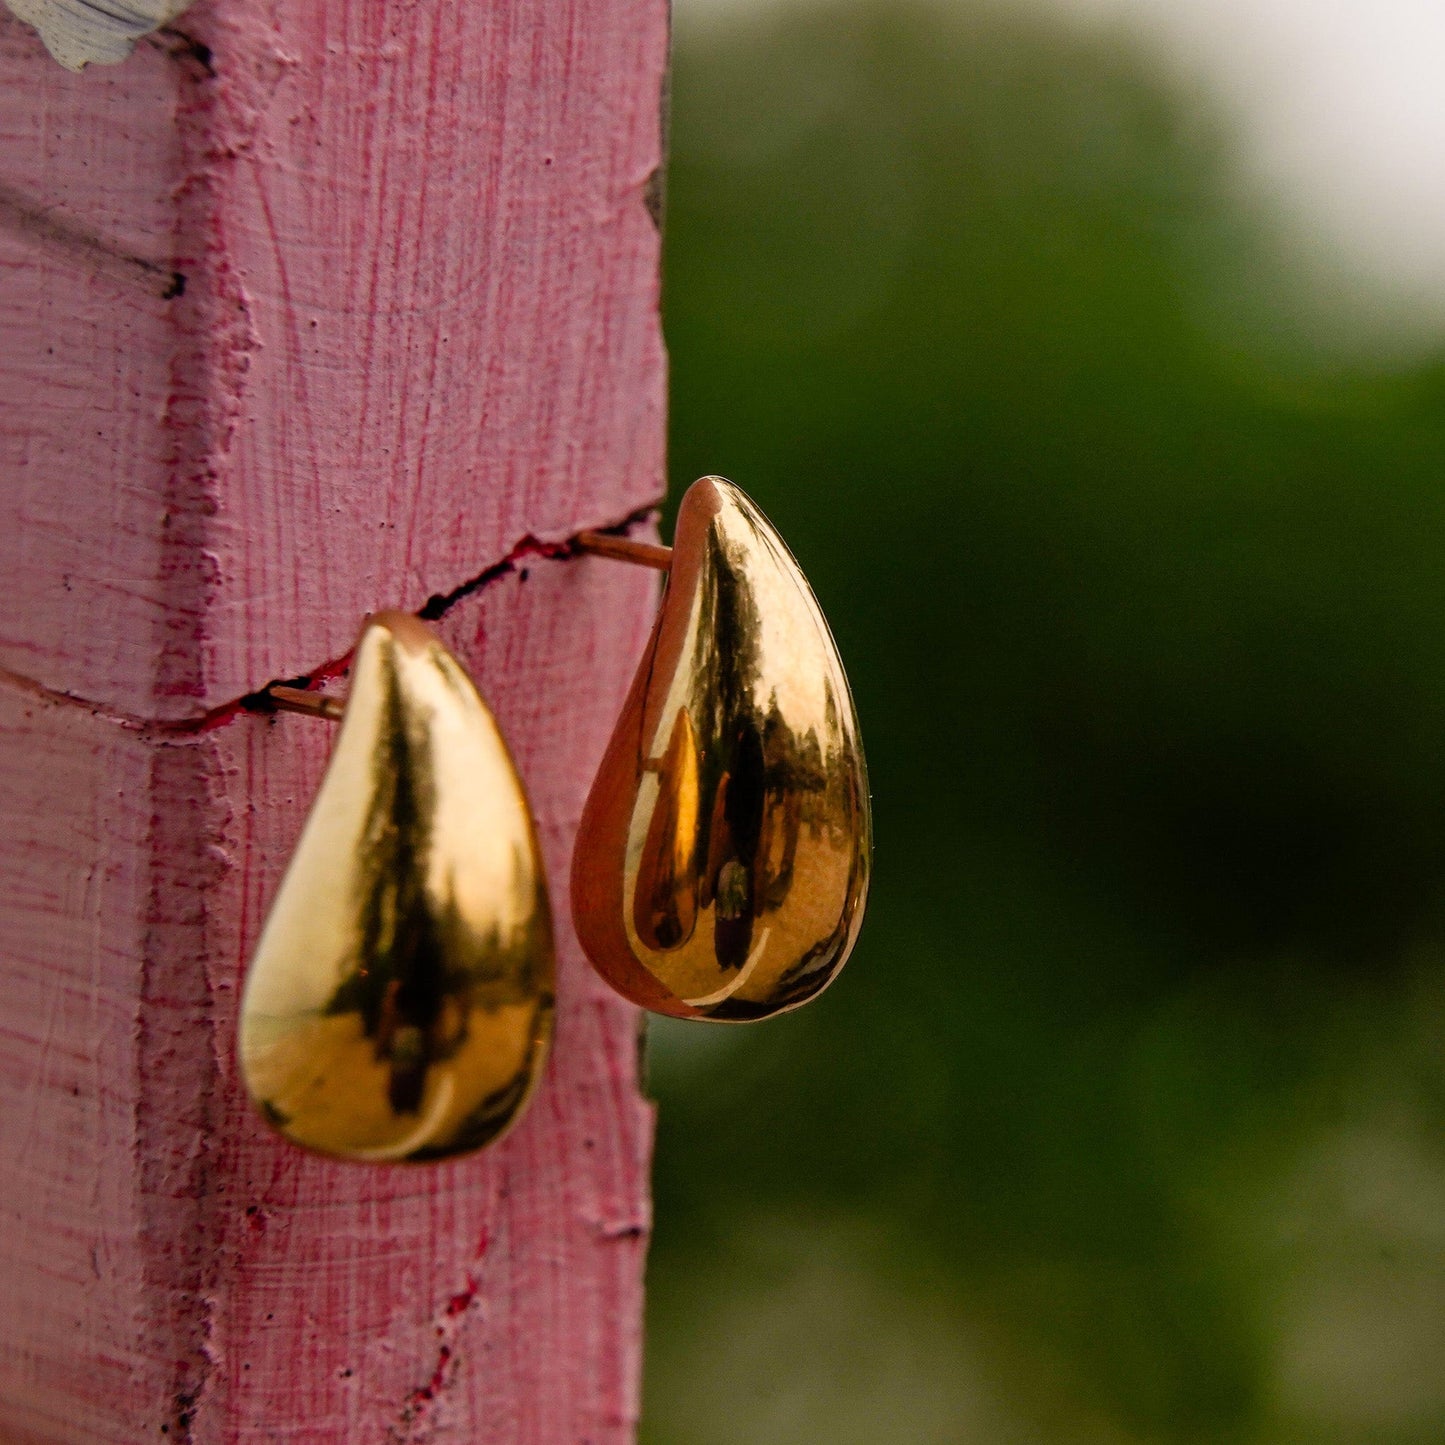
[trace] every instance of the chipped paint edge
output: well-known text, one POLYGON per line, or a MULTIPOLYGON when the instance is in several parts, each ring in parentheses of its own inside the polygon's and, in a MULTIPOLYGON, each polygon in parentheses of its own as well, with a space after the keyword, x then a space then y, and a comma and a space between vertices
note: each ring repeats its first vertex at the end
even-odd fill
POLYGON ((103 5, 91 0, 4 0, 8 8, 19 20, 35 29, 51 56, 63 67, 77 73, 90 64, 116 65, 127 58, 137 41, 179 16, 193 0, 109 0, 103 5))

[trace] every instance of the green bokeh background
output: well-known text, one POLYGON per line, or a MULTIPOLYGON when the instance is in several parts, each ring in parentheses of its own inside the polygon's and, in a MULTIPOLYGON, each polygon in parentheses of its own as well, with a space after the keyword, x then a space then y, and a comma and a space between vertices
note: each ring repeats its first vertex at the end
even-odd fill
POLYGON ((672 363, 672 488, 717 471, 744 485, 788 537, 829 614, 853 682, 870 756, 877 839, 875 884, 862 940, 840 983, 806 1011, 751 1029, 653 1025, 650 1086, 660 1103, 644 1445, 1015 1445, 1440 1445, 1445 1422, 1445 361, 1381 356, 1390 319, 1363 294, 1345 305, 1242 194, 1227 126, 1128 47, 998 12, 942 13, 883 0, 679 33, 675 57, 664 306, 672 363))

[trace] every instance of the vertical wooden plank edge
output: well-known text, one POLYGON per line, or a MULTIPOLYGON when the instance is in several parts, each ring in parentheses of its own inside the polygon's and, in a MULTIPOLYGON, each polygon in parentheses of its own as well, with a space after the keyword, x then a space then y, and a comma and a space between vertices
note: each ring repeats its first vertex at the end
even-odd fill
MULTIPOLYGON (((443 625, 497 710, 533 796, 553 884, 561 957, 558 1039, 548 1080, 517 1133, 483 1158, 422 1170, 349 1169, 286 1149, 255 1120, 235 1078, 232 1037, 243 965, 325 758, 326 730, 244 716, 191 738, 128 733, 107 719, 12 695, 1 700, 11 746, 0 779, 6 815, 0 855, 17 889, 0 909, 9 931, 2 973, 20 1003, 0 1044, 0 1087, 8 1116, 30 1120, 0 1151, 11 1180, 0 1192, 21 1228, 1 1255, 19 1286, 0 1314, 22 1346, 0 1369, 0 1434, 14 1440, 623 1442, 636 1427, 651 1111, 637 1091, 637 1016, 589 973, 566 923, 567 856, 584 793, 647 630, 655 581, 602 562, 541 563, 464 602, 443 625), (35 776, 29 757, 52 759, 52 776, 35 776)), ((114 609, 115 646, 28 647, 43 681, 158 720, 193 715, 250 655, 248 576, 262 577, 283 653, 305 668, 293 639, 348 628, 306 578, 307 548, 259 529, 269 513, 248 505, 275 477, 240 447, 259 415, 283 417, 306 357, 259 320, 237 239, 230 231, 241 168, 255 168, 268 101, 296 66, 282 24, 312 25, 316 6, 204 2, 160 38, 175 84, 174 152, 134 150, 134 166, 171 188, 173 229, 140 269, 171 268, 163 295, 172 337, 156 482, 121 450, 110 478, 57 473, 86 544, 104 550, 106 519, 90 489, 131 490, 140 519, 154 503, 155 560, 115 589, 87 576, 80 635, 114 609), (249 384, 256 356, 288 348, 259 394, 249 384)), ((591 146, 620 219, 584 198, 597 238, 563 253, 576 269, 550 316, 568 318, 571 295, 595 308, 535 355, 556 361, 556 378, 494 372, 487 385, 516 388, 546 437, 554 380, 579 389, 560 422, 604 434, 553 438, 526 485, 556 515, 598 523, 657 493, 661 469, 661 355, 655 320, 656 237, 639 229, 650 174, 633 174, 659 99, 619 89, 591 146), (628 474, 571 498, 576 456, 628 474), (618 366, 624 413, 594 377, 618 366), (572 351, 582 335, 598 353, 582 366, 572 351)), ((494 8, 514 46, 529 34, 561 85, 590 26, 621 54, 638 19, 656 29, 663 8, 637 0, 505 0, 494 8)), ((519 513, 476 494, 468 472, 426 452, 388 505, 438 516, 488 503, 497 527, 471 530, 499 556, 519 513)), ((286 452, 262 459, 290 490, 272 498, 306 537, 313 481, 285 473, 286 452)), ((410 559, 404 585, 454 586, 455 547, 410 559)), ((352 62, 345 44, 328 41, 308 102, 318 108, 352 62)), ((61 534, 17 588, 49 599, 68 544, 61 534)), ((347 580, 398 587, 387 553, 357 549, 347 580)), ((65 399, 78 429, 118 381, 97 373, 65 399)), ((335 0, 334 23, 370 25, 386 0, 335 0)), ((316 515, 339 513, 335 535, 371 524, 316 485, 316 515)), ((663 67, 656 34, 642 37, 625 82, 663 67)), ((529 439, 488 476, 527 476, 529 439)), ((560 201, 549 223, 574 239, 579 216, 560 201)))

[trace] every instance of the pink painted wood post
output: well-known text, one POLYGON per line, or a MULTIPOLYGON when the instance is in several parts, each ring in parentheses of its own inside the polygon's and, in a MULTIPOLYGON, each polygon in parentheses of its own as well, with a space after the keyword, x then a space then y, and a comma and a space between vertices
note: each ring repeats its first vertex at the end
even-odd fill
POLYGON ((254 1118, 239 1089, 232 1040, 242 970, 329 746, 325 724, 240 713, 233 703, 268 680, 306 673, 346 651, 365 611, 451 592, 511 553, 526 535, 556 540, 643 509, 661 491, 664 366, 656 311, 658 239, 648 208, 666 53, 666 0, 206 0, 118 67, 64 73, 19 22, 0 18, 0 892, 0 1438, 7 1442, 306 1441, 613 1442, 633 1436, 651 1116, 637 1089, 637 1018, 589 973, 572 939, 565 887, 573 826, 651 617, 655 577, 604 560, 525 558, 450 608, 441 626, 493 704, 533 796, 558 906, 561 1018, 549 1077, 522 1126, 491 1154, 438 1167, 390 1169, 328 1163, 285 1147, 254 1118))

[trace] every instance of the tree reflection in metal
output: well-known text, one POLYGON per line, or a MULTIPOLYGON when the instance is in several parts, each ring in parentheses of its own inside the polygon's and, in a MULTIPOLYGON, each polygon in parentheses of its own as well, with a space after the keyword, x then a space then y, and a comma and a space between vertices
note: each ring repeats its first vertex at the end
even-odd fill
POLYGON ((649 644, 585 807, 573 859, 572 898, 578 936, 597 969, 623 994, 650 1009, 678 1017, 737 1022, 763 1018, 809 1001, 835 977, 853 947, 864 911, 871 857, 871 814, 864 757, 851 693, 832 636, 806 580, 772 525, 741 491, 720 477, 695 482, 681 502, 667 587, 649 644))
POLYGON ((268 919, 246 983, 241 1012, 240 1055, 246 1085, 265 1118, 289 1140, 335 1157, 374 1161, 417 1161, 451 1156, 489 1144, 519 1115, 541 1071, 553 1016, 553 937, 543 867, 523 789, 495 722, 463 668, 425 624, 404 613, 380 613, 368 622, 354 656, 352 685, 328 769, 268 919))

